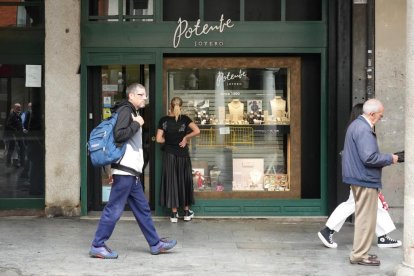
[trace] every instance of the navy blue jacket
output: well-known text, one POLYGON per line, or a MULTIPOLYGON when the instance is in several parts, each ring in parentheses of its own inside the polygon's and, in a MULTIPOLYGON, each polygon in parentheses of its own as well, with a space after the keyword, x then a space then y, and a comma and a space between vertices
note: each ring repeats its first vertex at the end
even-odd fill
POLYGON ((342 171, 343 181, 345 184, 361 186, 372 188, 381 189, 382 185, 381 180, 382 168, 392 164, 392 154, 381 154, 378 147, 376 135, 369 124, 364 117, 360 116, 352 122, 347 129, 342 157, 342 171))

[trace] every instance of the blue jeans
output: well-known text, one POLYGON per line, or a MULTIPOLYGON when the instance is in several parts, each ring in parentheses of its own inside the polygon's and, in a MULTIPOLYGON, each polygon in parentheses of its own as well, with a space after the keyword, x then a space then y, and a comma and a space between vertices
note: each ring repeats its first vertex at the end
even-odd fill
POLYGON ((150 246, 156 245, 160 240, 154 226, 148 202, 144 194, 139 178, 128 175, 113 175, 113 182, 109 200, 104 209, 99 222, 92 245, 96 247, 100 247, 104 245, 106 241, 110 238, 117 222, 120 218, 124 209, 127 200, 130 207, 143 234, 150 246))

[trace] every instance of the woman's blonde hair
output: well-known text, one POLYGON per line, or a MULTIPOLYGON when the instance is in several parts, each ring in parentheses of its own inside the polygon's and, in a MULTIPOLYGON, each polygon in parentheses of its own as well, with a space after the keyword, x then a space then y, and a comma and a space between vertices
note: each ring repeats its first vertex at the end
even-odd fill
POLYGON ((176 120, 178 120, 178 118, 181 114, 181 107, 183 103, 182 99, 178 97, 173 97, 171 101, 171 110, 174 115, 176 120))

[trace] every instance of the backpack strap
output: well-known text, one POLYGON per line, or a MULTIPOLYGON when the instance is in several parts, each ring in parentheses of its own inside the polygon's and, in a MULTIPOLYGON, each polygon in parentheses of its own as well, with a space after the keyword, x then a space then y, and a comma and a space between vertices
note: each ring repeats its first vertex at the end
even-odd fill
MULTIPOLYGON (((142 173, 139 172, 131 168, 120 164, 120 163, 123 158, 123 155, 122 157, 117 163, 113 163, 111 164, 111 168, 117 169, 123 171, 130 173, 139 178, 142 179, 142 173)), ((124 105, 120 107, 114 112, 119 112, 120 110, 121 109, 125 107, 126 108, 128 107, 131 111, 131 115, 133 111, 134 112, 131 106, 127 105, 124 105)))

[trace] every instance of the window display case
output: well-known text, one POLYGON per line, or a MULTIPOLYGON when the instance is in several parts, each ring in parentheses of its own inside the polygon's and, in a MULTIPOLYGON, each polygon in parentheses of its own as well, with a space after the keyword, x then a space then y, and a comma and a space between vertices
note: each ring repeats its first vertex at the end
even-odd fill
POLYGON ((292 57, 239 57, 197 58, 164 58, 165 111, 167 111, 169 99, 177 95, 183 99, 183 111, 200 127, 201 134, 190 141, 190 152, 194 176, 194 189, 198 198, 300 198, 301 184, 301 152, 300 135, 301 131, 300 70, 300 58, 292 57))

